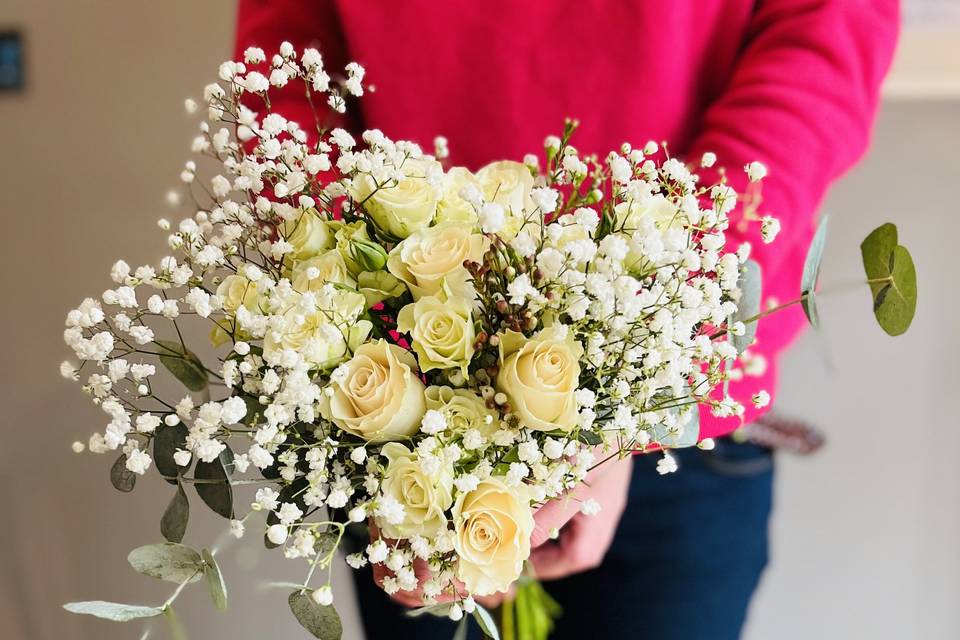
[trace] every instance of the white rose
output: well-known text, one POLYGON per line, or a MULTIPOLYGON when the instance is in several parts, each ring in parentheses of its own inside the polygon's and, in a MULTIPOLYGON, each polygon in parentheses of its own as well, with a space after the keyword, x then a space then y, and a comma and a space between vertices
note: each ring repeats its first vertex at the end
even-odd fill
POLYGON ((534 430, 549 431, 558 429, 569 432, 576 424, 578 413, 574 395, 578 387, 580 371, 579 361, 583 354, 583 347, 573 339, 572 332, 564 332, 558 327, 549 327, 529 339, 512 330, 500 335, 501 367, 496 379, 496 388, 506 394, 513 413, 517 414, 523 426, 534 430))
POLYGON ((242 276, 233 274, 226 277, 217 288, 216 294, 221 303, 222 309, 229 313, 234 313, 242 306, 251 311, 257 309, 258 299, 257 284, 242 276))
POLYGON ((483 435, 488 437, 500 427, 494 412, 486 407, 484 400, 472 391, 465 389, 453 388, 446 386, 431 386, 426 389, 426 406, 428 410, 436 410, 443 414, 451 431, 458 433, 463 433, 470 429, 476 429, 483 435))
POLYGON ((477 221, 477 213, 472 205, 461 197, 461 193, 464 187, 471 186, 475 187, 478 193, 483 193, 483 187, 479 180, 470 171, 463 167, 453 167, 445 174, 443 184, 443 194, 438 206, 437 217, 437 222, 454 221, 465 222, 475 226, 477 221))
POLYGON ((397 318, 397 330, 411 335, 413 349, 417 354, 421 370, 425 372, 434 369, 445 369, 460 368, 465 378, 468 374, 467 370, 474 353, 474 344, 476 337, 471 312, 471 303, 461 298, 443 295, 422 297, 417 301, 402 308, 397 318))
POLYGON ((279 235, 292 245, 294 250, 289 256, 296 260, 305 260, 333 247, 335 242, 333 232, 328 223, 316 209, 311 208, 304 211, 298 216, 279 225, 278 229, 279 235))
POLYGON ((387 270, 406 284, 415 300, 423 296, 436 295, 446 282, 453 295, 469 300, 473 300, 474 292, 469 282, 469 275, 463 265, 466 260, 481 261, 490 241, 482 235, 473 233, 471 227, 464 223, 444 223, 414 233, 396 246, 387 258, 387 270))
POLYGON ((328 282, 356 289, 357 283, 350 272, 341 253, 335 250, 330 250, 323 254, 296 263, 290 277, 291 284, 295 290, 302 293, 320 291, 328 282), (318 273, 315 277, 311 278, 311 269, 316 269, 318 273))
POLYGON ((282 321, 268 330, 264 338, 264 358, 269 363, 277 363, 284 349, 291 349, 299 354, 309 363, 322 370, 327 370, 337 365, 366 340, 373 326, 368 320, 357 320, 365 308, 365 297, 359 293, 337 291, 331 299, 307 312, 297 303, 278 313, 282 321))
POLYGON ((452 514, 455 530, 454 547, 459 557, 455 573, 471 595, 480 596, 506 591, 519 576, 530 553, 530 541, 535 524, 525 486, 509 487, 495 476, 481 481, 475 490, 460 495, 453 507, 452 514))
POLYGON ((416 360, 410 352, 381 340, 360 345, 351 360, 344 364, 345 374, 329 384, 328 392, 322 395, 320 407, 322 415, 342 429, 371 442, 382 442, 404 438, 416 433, 426 410, 424 396, 425 387, 417 375, 416 360))
POLYGON ((429 226, 434 219, 441 194, 440 181, 434 181, 434 177, 438 177, 443 173, 438 162, 426 159, 407 159, 401 167, 406 177, 397 184, 378 188, 374 179, 368 174, 359 174, 353 180, 350 187, 350 195, 358 203, 362 203, 362 207, 382 230, 397 238, 405 238, 415 231, 429 226))
POLYGON ((617 204, 614 209, 617 226, 628 233, 642 228, 640 220, 647 218, 662 230, 681 222, 678 207, 662 194, 655 194, 639 201, 633 200, 617 204))
MULTIPOLYGON (((533 212, 536 208, 531 199, 531 192, 534 186, 534 179, 529 167, 521 163, 510 161, 499 161, 487 165, 478 171, 476 175, 481 184, 484 195, 487 201, 501 204, 508 213, 506 225, 502 232, 505 237, 514 237, 523 225, 526 215, 533 212)), ((543 218, 537 213, 537 221, 543 218)))
POLYGON ((440 464, 435 472, 429 474, 424 471, 414 453, 400 443, 390 442, 382 447, 381 454, 388 462, 381 488, 382 494, 391 496, 404 507, 405 517, 402 523, 395 525, 378 518, 377 525, 386 537, 408 539, 418 535, 432 537, 447 527, 446 511, 453 504, 453 469, 450 463, 440 464))

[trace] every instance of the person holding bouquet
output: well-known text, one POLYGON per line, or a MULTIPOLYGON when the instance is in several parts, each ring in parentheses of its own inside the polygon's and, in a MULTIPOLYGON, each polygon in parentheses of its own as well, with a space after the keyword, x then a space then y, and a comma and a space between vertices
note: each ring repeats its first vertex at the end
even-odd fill
MULTIPOLYGON (((457 163, 474 171, 498 158, 520 158, 537 148, 569 115, 583 120, 575 145, 586 154, 651 140, 668 142, 669 153, 691 163, 702 163, 704 178, 724 167, 729 183, 782 221, 785 230, 774 250, 764 243, 756 226, 730 226, 732 240, 749 243, 765 274, 765 298, 783 301, 794 298, 817 207, 830 183, 851 166, 865 150, 883 76, 888 68, 899 25, 897 0, 704 0, 600 2, 426 2, 379 3, 325 0, 240 0, 236 44, 239 59, 248 46, 275 48, 283 41, 320 50, 328 68, 341 68, 349 61, 361 62, 376 90, 365 96, 360 115, 340 124, 356 132, 376 127, 425 145, 442 131, 457 163), (761 193, 749 192, 743 166, 757 159, 770 170, 761 193)), ((715 447, 689 448, 672 454, 685 473, 665 476, 669 466, 649 455, 617 462, 577 491, 578 501, 552 501, 536 514, 531 563, 565 613, 554 637, 652 638, 685 640, 737 638, 767 558, 767 523, 771 507, 773 468, 770 450, 730 440, 730 431, 761 416, 765 400, 748 406, 743 419, 703 416, 700 435, 715 447), (600 513, 588 517, 579 510, 587 504, 600 513)), ((453 628, 449 620, 404 617, 405 607, 418 605, 417 594, 398 592, 392 599, 376 587, 368 570, 354 573, 367 638, 449 638, 453 628)), ((804 320, 795 307, 762 324, 742 378, 731 384, 731 396, 749 398, 776 385, 777 357, 798 333, 804 320)), ((271 108, 304 125, 315 116, 302 93, 288 91, 271 108)))

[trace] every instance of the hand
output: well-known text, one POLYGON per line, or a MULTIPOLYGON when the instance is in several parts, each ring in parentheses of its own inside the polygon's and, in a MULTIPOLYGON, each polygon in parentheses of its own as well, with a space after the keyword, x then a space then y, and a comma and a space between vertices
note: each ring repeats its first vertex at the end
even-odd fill
POLYGON ((538 578, 545 580, 556 579, 595 568, 601 563, 613 539, 621 516, 626 505, 632 468, 632 457, 610 463, 611 467, 595 477, 588 476, 588 483, 576 488, 570 497, 549 502, 534 516, 537 523, 534 534, 534 541, 536 548, 532 551, 530 560, 533 564, 538 578), (590 516, 578 512, 581 502, 591 498, 600 503, 601 509, 598 514, 590 516), (563 527, 557 542, 544 543, 550 529, 563 527))
MULTIPOLYGON (((407 591, 398 591, 393 594, 389 594, 392 599, 402 605, 411 608, 416 608, 424 606, 423 591, 420 585, 433 576, 425 560, 416 559, 413 564, 414 572, 417 578, 418 586, 415 590, 407 591)), ((499 606, 504 598, 513 596, 507 593, 498 593, 488 596, 474 598, 478 603, 488 609, 493 609, 499 606)), ((382 588, 384 578, 393 574, 383 563, 372 565, 373 577, 376 584, 382 588)), ((449 591, 446 591, 434 599, 437 604, 451 602, 455 599, 449 591)), ((372 541, 380 538, 379 531, 371 520, 369 527, 372 541)), ((459 594, 467 592, 459 581, 454 580, 454 587, 459 594)), ((512 586, 510 592, 514 592, 512 586)))

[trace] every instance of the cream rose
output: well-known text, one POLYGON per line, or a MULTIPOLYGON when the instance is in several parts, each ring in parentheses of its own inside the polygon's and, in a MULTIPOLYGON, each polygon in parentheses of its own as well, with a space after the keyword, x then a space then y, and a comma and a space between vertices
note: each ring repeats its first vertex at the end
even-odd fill
POLYGON ((544 329, 529 339, 518 333, 510 331, 500 335, 501 367, 496 379, 496 388, 506 394, 513 413, 517 414, 523 426, 534 430, 549 431, 556 430, 569 431, 576 425, 578 413, 574 395, 578 387, 580 371, 579 361, 583 354, 582 347, 565 327, 555 326, 544 329))
POLYGON ((290 275, 291 284, 295 290, 302 293, 308 292, 318 292, 328 283, 338 284, 351 288, 356 288, 357 284, 349 270, 341 254, 335 250, 330 250, 325 253, 296 263, 290 275), (316 268, 316 276, 311 272, 316 268))
MULTIPOLYGON (((671 227, 677 227, 681 225, 680 215, 676 206, 667 198, 661 194, 655 194, 645 198, 640 201, 621 202, 615 206, 614 211, 617 228, 622 230, 627 236, 632 236, 634 232, 643 230, 645 223, 650 223, 664 231, 671 227)), ((624 260, 624 267, 630 272, 641 272, 651 267, 644 254, 631 242, 631 246, 624 260)))
POLYGON ((278 231, 280 236, 293 246, 293 252, 287 255, 295 260, 304 260, 317 255, 334 246, 334 234, 329 224, 316 209, 311 208, 303 211, 300 215, 279 225, 278 231))
POLYGON ((470 225, 463 223, 445 223, 413 233, 392 250, 387 261, 387 270, 406 284, 415 300, 421 297, 437 294, 446 282, 453 294, 464 299, 473 300, 474 292, 469 282, 469 275, 463 265, 466 260, 480 261, 490 242, 481 234, 474 234, 470 225))
POLYGON ((473 185, 479 194, 484 194, 483 184, 470 171, 463 167, 453 167, 445 174, 443 184, 443 194, 438 206, 436 219, 438 223, 450 221, 463 222, 475 226, 477 222, 477 213, 472 205, 461 197, 462 188, 473 185))
POLYGON ((668 198, 661 194, 656 194, 648 197, 639 202, 634 200, 617 204, 614 209, 617 225, 628 233, 641 228, 641 220, 647 218, 659 228, 664 229, 680 222, 678 208, 668 198))
POLYGON ((366 299, 369 308, 387 299, 403 295, 407 289, 395 276, 385 271, 367 271, 359 274, 357 278, 359 289, 366 299))
POLYGON ((457 433, 463 433, 469 429, 476 429, 483 435, 488 437, 499 428, 499 423, 496 419, 495 413, 486 407, 484 400, 473 391, 445 386, 429 386, 425 393, 427 410, 437 410, 444 415, 450 430, 457 433))
POLYGON ((228 275, 220 284, 215 293, 220 300, 223 311, 233 314, 242 306, 252 311, 257 308, 259 298, 257 284, 240 275, 228 275))
POLYGON ((473 321, 471 317, 471 303, 462 299, 445 295, 421 297, 418 301, 404 306, 398 315, 397 324, 398 331, 411 334, 412 346, 417 355, 421 370, 425 372, 434 369, 449 369, 460 368, 465 378, 468 374, 467 370, 474 353, 474 344, 476 337, 473 321))
POLYGON ((382 494, 395 498, 405 509, 404 521, 397 526, 378 519, 377 526, 387 538, 410 538, 417 535, 430 537, 447 528, 446 510, 453 504, 453 466, 449 463, 441 463, 434 473, 426 473, 415 454, 401 443, 389 442, 382 447, 381 454, 388 461, 381 487, 382 494))
POLYGON ((487 201, 499 203, 507 210, 506 226, 499 234, 505 237, 514 237, 523 225, 528 211, 532 212, 537 208, 533 205, 530 195, 535 183, 529 168, 521 163, 510 161, 498 161, 481 168, 476 175, 482 187, 482 191, 487 201))
POLYGON ((480 596, 506 591, 519 576, 530 553, 530 541, 534 526, 534 518, 524 486, 511 488, 494 476, 480 482, 475 490, 460 495, 453 506, 452 515, 455 530, 454 547, 459 557, 456 572, 457 578, 461 580, 469 593, 480 596))
POLYGON ((292 305, 280 314, 281 320, 269 329, 264 338, 264 358, 269 363, 277 362, 285 349, 291 349, 302 355, 304 359, 318 369, 327 370, 341 363, 351 351, 359 347, 366 339, 372 329, 372 324, 367 320, 357 319, 364 309, 365 298, 359 293, 338 291, 331 300, 326 300, 325 304, 306 311, 299 305, 292 305))
POLYGON ((371 442, 383 442, 405 438, 417 432, 425 411, 424 386, 417 374, 416 360, 410 352, 381 340, 361 345, 350 360, 342 365, 343 370, 337 372, 321 399, 320 407, 322 415, 342 429, 371 442))
POLYGON ((381 229, 397 238, 405 238, 415 231, 429 226, 434 219, 441 194, 442 167, 437 161, 426 159, 408 159, 403 163, 402 170, 405 175, 404 179, 385 187, 378 188, 374 178, 368 174, 359 174, 353 180, 350 187, 350 196, 359 203, 381 229))

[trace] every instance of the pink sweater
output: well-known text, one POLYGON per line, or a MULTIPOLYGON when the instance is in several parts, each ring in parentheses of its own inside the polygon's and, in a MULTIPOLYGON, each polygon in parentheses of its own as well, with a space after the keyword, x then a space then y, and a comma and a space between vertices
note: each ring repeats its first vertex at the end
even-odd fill
MULTIPOLYGON (((816 209, 830 183, 852 165, 865 150, 878 100, 878 90, 894 50, 899 20, 897 0, 593 0, 515 1, 409 0, 386 2, 363 0, 239 0, 237 55, 252 44, 274 51, 283 40, 320 49, 329 68, 340 68, 354 59, 367 69, 367 80, 377 87, 360 101, 361 121, 350 123, 356 128, 378 127, 393 139, 408 138, 430 149, 435 135, 449 138, 452 162, 475 169, 496 159, 516 159, 541 149, 545 135, 559 132, 567 115, 582 121, 573 143, 582 152, 604 155, 624 142, 668 141, 671 153, 695 161, 704 151, 714 151, 738 190, 744 186, 743 165, 755 159, 767 164, 770 174, 763 184, 763 211, 779 217, 784 229, 774 244, 764 246, 754 224, 746 234, 730 229, 731 246, 748 239, 764 271, 764 296, 783 302, 797 298, 804 254, 811 238, 816 209)), ((761 321, 754 351, 770 362, 765 375, 731 384, 731 393, 747 405, 747 422, 759 416, 748 400, 759 389, 775 390, 777 356, 805 325, 797 307, 761 321)), ((313 120, 302 93, 288 93, 275 106, 301 124, 313 120)), ((702 416, 701 437, 719 436, 736 428, 741 421, 702 416)))

